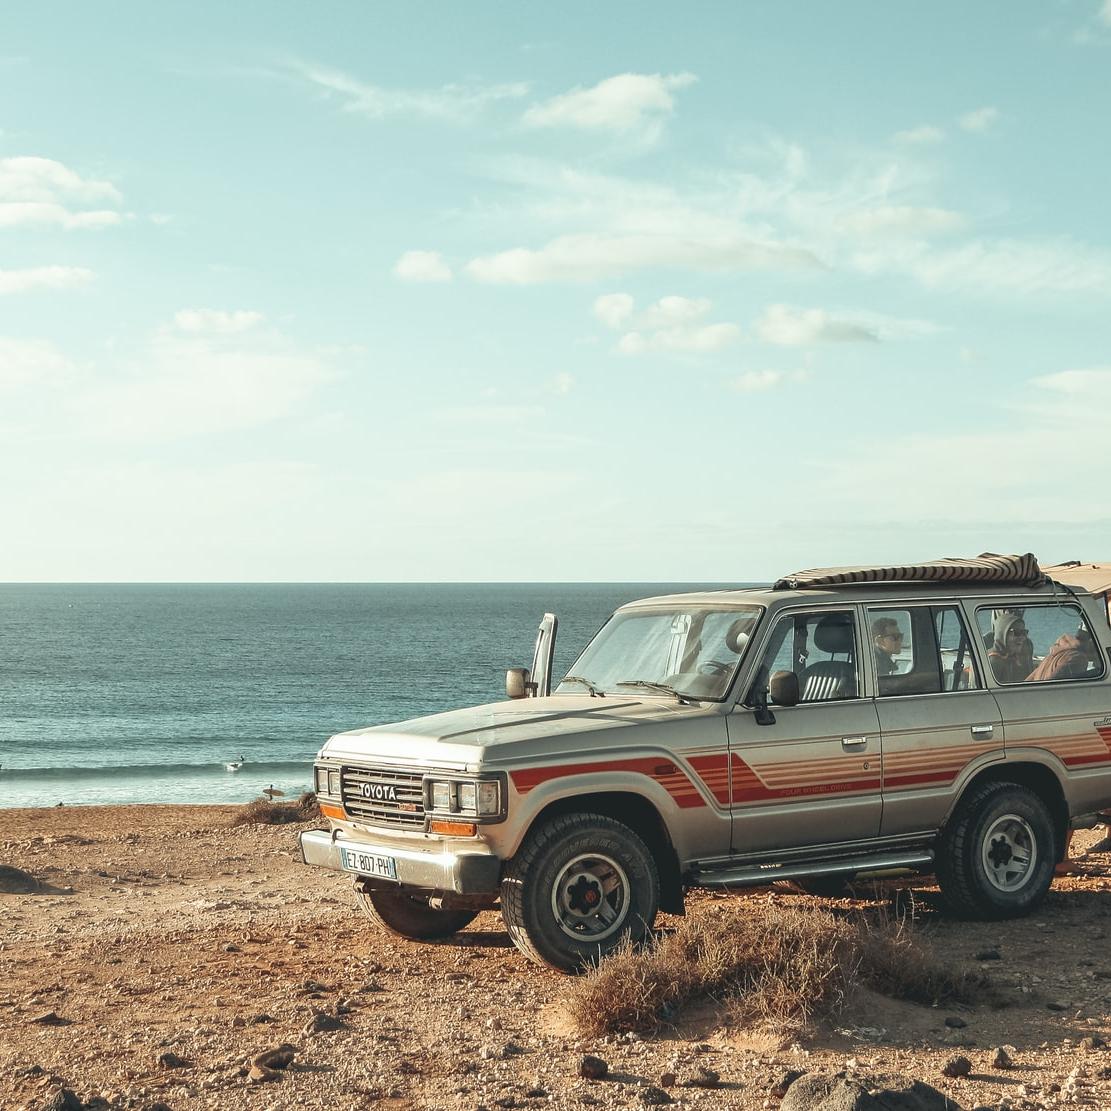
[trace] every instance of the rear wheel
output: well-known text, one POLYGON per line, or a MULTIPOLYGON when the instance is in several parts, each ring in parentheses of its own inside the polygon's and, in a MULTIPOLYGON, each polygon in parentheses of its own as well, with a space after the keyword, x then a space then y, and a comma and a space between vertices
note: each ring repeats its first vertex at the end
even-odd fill
POLYGON ((506 869, 501 898, 502 914, 512 941, 531 959, 566 972, 576 972, 598 961, 624 941, 641 942, 649 934, 659 906, 660 882, 654 858, 642 839, 630 827, 602 815, 582 814, 557 817, 533 830, 506 869))
POLYGON ((413 940, 434 940, 449 937, 465 927, 478 915, 476 911, 436 909, 430 906, 428 898, 389 890, 356 890, 357 899, 364 912, 377 927, 387 932, 413 940))
POLYGON ((941 891, 952 909, 964 917, 994 919, 1018 916, 1033 910, 1043 899, 1051 883, 1058 854, 1052 819, 1045 803, 1032 791, 1015 783, 989 783, 962 800, 940 843, 936 870, 941 891))

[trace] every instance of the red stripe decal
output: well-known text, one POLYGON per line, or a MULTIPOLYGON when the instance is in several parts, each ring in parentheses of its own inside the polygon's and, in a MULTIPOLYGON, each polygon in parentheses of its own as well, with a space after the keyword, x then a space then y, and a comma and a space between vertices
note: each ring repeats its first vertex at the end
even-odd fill
POLYGON ((554 779, 583 774, 618 771, 645 775, 657 782, 665 789, 680 808, 693 808, 705 806, 705 801, 689 777, 674 764, 658 757, 544 766, 511 772, 510 777, 517 791, 523 795, 543 783, 554 779))

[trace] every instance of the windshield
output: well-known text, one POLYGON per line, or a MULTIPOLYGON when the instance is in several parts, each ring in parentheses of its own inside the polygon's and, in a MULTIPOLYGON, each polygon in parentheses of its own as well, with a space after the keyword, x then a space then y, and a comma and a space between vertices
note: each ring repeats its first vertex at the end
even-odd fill
POLYGON ((645 690, 664 695, 671 693, 696 700, 723 700, 762 612, 762 607, 750 606, 726 609, 688 606, 619 611, 605 624, 557 687, 559 693, 619 693, 630 694, 645 690))

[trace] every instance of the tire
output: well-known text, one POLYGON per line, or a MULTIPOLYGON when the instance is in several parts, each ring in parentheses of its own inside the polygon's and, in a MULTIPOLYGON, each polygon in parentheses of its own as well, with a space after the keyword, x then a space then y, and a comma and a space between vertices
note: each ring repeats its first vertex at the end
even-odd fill
POLYGON ((386 932, 412 940, 436 940, 450 937, 468 925, 477 915, 476 911, 435 909, 430 906, 427 898, 388 890, 355 891, 360 906, 376 927, 386 932))
POLYGON ((1043 899, 1051 883, 1058 854, 1052 819, 1046 804, 1033 791, 1011 782, 988 783, 961 801, 940 842, 935 873, 948 906, 961 918, 998 919, 1021 916, 1033 910, 1043 899))
POLYGON ((554 818, 531 831, 506 870, 501 889, 502 914, 512 941, 530 960, 573 974, 593 964, 627 940, 638 945, 648 936, 659 908, 660 882, 655 860, 643 840, 632 829, 609 817, 593 814, 573 814, 554 818))

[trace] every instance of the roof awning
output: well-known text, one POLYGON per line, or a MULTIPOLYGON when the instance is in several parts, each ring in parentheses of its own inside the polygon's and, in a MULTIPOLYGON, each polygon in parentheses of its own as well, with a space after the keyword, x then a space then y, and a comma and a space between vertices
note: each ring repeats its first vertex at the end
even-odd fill
POLYGON ((1045 573, 1055 581, 1087 591, 1093 594, 1102 594, 1111 592, 1111 563, 1083 563, 1072 561, 1044 568, 1045 573))
POLYGON ((776 581, 773 589, 794 589, 827 587, 856 584, 929 583, 968 583, 1040 586, 1047 580, 1034 554, 1016 555, 1001 555, 985 553, 975 558, 947 558, 913 565, 863 566, 812 569, 794 573, 776 581))

